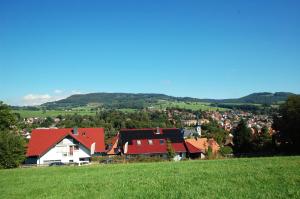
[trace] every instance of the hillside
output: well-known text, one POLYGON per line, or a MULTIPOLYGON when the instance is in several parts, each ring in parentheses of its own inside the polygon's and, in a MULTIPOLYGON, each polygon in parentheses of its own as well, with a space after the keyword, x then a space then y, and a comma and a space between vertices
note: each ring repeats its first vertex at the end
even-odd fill
POLYGON ((282 92, 274 93, 269 93, 265 92, 263 93, 254 93, 247 96, 235 99, 224 99, 220 100, 214 99, 201 99, 186 97, 175 97, 162 94, 149 94, 117 93, 97 93, 83 94, 73 95, 65 99, 60 100, 55 102, 49 102, 42 105, 48 108, 53 108, 85 106, 89 104, 97 104, 102 106, 106 108, 128 108, 139 109, 143 108, 157 105, 160 101, 179 102, 192 102, 215 103, 242 103, 265 104, 270 104, 279 103, 286 100, 288 96, 293 95, 293 93, 282 92))
POLYGON ((272 158, 257 158, 241 159, 188 161, 180 162, 144 163, 136 163, 109 165, 100 165, 77 167, 68 166, 64 167, 32 168, 7 170, 0 170, 0 197, 3 198, 76 198, 271 198, 300 198, 300 172, 299 167, 300 161, 300 157, 274 157, 272 158))

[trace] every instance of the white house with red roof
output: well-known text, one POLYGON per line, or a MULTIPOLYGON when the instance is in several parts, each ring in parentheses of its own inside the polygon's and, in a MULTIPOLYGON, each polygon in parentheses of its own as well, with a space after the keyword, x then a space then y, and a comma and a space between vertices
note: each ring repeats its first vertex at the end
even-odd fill
POLYGON ((31 138, 29 142, 26 156, 27 158, 26 163, 29 164, 42 164, 40 165, 49 164, 54 162, 71 163, 75 163, 90 162, 90 157, 97 155, 101 155, 105 153, 104 132, 104 128, 64 128, 60 129, 35 129, 32 131, 31 138))

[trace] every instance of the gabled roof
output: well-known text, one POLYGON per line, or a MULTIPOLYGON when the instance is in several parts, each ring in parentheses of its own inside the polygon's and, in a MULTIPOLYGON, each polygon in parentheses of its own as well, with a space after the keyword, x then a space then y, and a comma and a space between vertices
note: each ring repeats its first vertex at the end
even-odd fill
POLYGON ((90 150, 93 143, 96 143, 95 148, 95 152, 105 152, 104 135, 104 128, 78 128, 78 134, 76 135, 72 133, 73 128, 63 128, 61 129, 36 129, 32 130, 31 138, 29 142, 26 156, 41 156, 43 155, 58 143, 66 137, 69 136, 76 140, 90 150))
POLYGON ((192 138, 193 139, 186 139, 185 142, 189 152, 192 153, 203 153, 207 151, 209 146, 212 148, 213 153, 215 153, 219 150, 219 146, 217 142, 213 139, 201 138, 196 139, 192 138))
POLYGON ((188 142, 186 142, 186 146, 190 154, 191 153, 205 153, 205 150, 200 149, 196 147, 188 142))
MULTIPOLYGON (((150 139, 152 140, 152 144, 149 144, 148 138, 143 140, 140 140, 141 144, 139 146, 136 142, 138 141, 134 140, 133 143, 134 144, 128 145, 128 149, 126 154, 164 154, 168 152, 167 147, 167 143, 165 139, 163 143, 159 143, 161 139, 150 139)), ((183 143, 171 143, 171 146, 175 152, 179 153, 182 152, 186 152, 186 149, 183 143)))
POLYGON ((141 139, 139 140, 148 139, 167 139, 171 141, 173 143, 177 143, 184 142, 183 137, 183 135, 180 129, 174 128, 146 128, 142 129, 121 129, 119 133, 119 145, 124 145, 127 141, 130 145, 133 139, 134 140, 141 139))
POLYGON ((118 144, 117 146, 118 142, 118 139, 119 135, 117 134, 112 140, 112 144, 111 148, 107 151, 107 155, 117 155, 118 153, 118 144))
POLYGON ((180 129, 174 128, 148 128, 144 129, 121 129, 119 133, 119 140, 118 145, 124 149, 125 154, 162 154, 167 153, 167 140, 169 140, 174 151, 178 153, 182 152, 186 152, 186 149, 184 143, 183 135, 180 129), (125 144, 128 143, 128 147, 125 151, 125 144), (150 139, 153 143, 148 143, 150 139), (137 140, 140 140, 138 145, 137 140))

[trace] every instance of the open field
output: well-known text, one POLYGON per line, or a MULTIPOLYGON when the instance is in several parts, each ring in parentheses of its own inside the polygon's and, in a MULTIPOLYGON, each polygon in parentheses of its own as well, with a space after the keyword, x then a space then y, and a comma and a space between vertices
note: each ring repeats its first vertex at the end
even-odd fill
POLYGON ((206 111, 213 111, 217 110, 222 111, 228 110, 228 109, 216 107, 210 106, 210 103, 202 102, 177 102, 165 101, 161 101, 154 106, 154 107, 158 109, 173 108, 180 108, 189 109, 195 111, 199 110, 206 111))
POLYGON ((13 110, 14 113, 18 113, 20 114, 22 118, 35 117, 55 117, 59 115, 71 115, 75 114, 82 115, 95 115, 96 113, 96 111, 92 111, 85 109, 74 109, 70 110, 48 110, 45 112, 42 110, 13 110))
POLYGON ((35 168, 4 170, 0 170, 0 198, 273 198, 300 198, 300 157, 275 157, 270 158, 231 159, 223 160, 174 162, 148 163, 139 163, 112 165, 99 165, 80 167, 63 167, 35 168))
MULTIPOLYGON (((59 109, 55 110, 46 110, 46 112, 41 109, 39 110, 29 110, 25 109, 13 110, 14 113, 18 113, 20 114, 22 118, 35 117, 55 117, 59 115, 71 115, 75 114, 82 115, 95 115, 96 111, 95 106, 97 106, 93 104, 91 105, 73 108, 66 110, 59 109)), ((177 102, 165 101, 161 101, 157 103, 152 106, 156 109, 175 108, 182 108, 194 110, 201 110, 205 111, 212 110, 218 110, 223 111, 228 109, 215 107, 210 106, 210 103, 201 102, 177 102)), ((118 110, 127 113, 132 113, 138 110, 136 109, 128 108, 124 108, 122 109, 116 109, 118 110)))

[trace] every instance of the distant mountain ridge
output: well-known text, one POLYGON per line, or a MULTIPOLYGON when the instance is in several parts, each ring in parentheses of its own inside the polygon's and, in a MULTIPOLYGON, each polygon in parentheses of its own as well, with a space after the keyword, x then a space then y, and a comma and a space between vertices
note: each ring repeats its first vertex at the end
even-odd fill
POLYGON ((274 104, 279 103, 284 101, 291 95, 295 95, 294 93, 286 92, 278 92, 274 93, 266 92, 259 93, 255 93, 248 95, 244 97, 233 99, 200 99, 188 97, 175 97, 163 94, 145 93, 140 93, 136 94, 132 93, 99 93, 79 94, 73 95, 65 99, 53 102, 49 102, 42 105, 49 108, 68 107, 85 106, 89 104, 94 103, 101 105, 107 108, 143 108, 151 106, 161 100, 171 101, 190 102, 197 102, 220 103, 242 103, 265 104, 274 104))
POLYGON ((279 103, 287 100, 288 97, 292 95, 296 95, 296 94, 289 92, 277 92, 273 93, 267 92, 261 92, 257 93, 253 93, 243 97, 234 99, 223 99, 219 100, 213 99, 201 99, 201 101, 209 102, 214 103, 243 103, 262 104, 270 104, 279 103))

